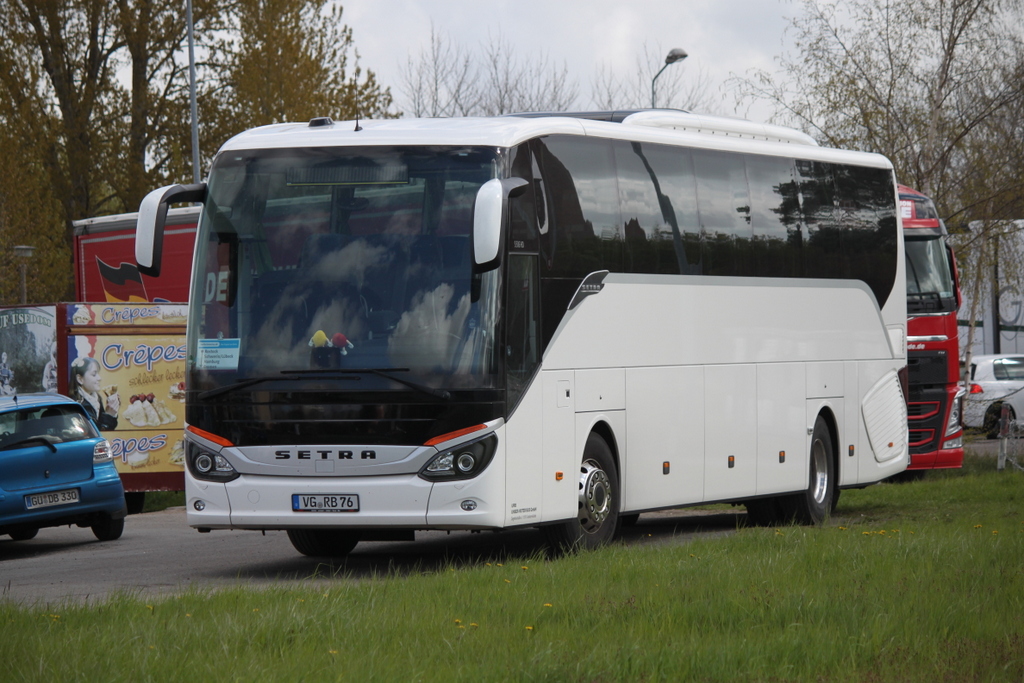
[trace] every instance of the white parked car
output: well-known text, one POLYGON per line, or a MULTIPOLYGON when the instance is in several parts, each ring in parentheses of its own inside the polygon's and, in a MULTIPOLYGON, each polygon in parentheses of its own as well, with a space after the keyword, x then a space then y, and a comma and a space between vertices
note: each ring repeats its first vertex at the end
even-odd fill
POLYGON ((998 423, 1003 405, 1008 404, 1010 411, 1009 418, 1014 421, 1019 416, 1024 416, 1024 355, 982 355, 973 357, 971 364, 970 381, 964 409, 964 424, 968 427, 983 429, 990 439, 998 436, 998 423))

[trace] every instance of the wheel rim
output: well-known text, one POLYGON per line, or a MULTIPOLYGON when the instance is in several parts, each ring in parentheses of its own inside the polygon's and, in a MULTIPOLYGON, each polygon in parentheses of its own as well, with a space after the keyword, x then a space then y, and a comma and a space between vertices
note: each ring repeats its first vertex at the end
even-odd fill
POLYGON ((579 520, 582 530, 587 533, 594 533, 599 530, 612 509, 612 498, 610 481, 608 476, 594 460, 587 460, 581 464, 579 491, 579 520))
POLYGON ((814 501, 819 505, 824 504, 828 487, 828 472, 827 455, 823 440, 819 438, 814 440, 812 447, 811 460, 812 471, 811 474, 811 491, 814 501))

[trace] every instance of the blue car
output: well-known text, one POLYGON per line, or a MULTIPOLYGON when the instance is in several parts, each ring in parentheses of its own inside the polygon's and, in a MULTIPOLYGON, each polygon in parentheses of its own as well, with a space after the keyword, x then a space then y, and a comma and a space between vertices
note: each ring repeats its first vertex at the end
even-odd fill
POLYGON ((73 524, 82 527, 89 527, 100 541, 116 540, 121 536, 127 511, 123 487, 112 459, 110 444, 102 436, 81 405, 67 397, 49 393, 0 397, 0 535, 7 534, 16 541, 34 538, 40 528, 73 524))

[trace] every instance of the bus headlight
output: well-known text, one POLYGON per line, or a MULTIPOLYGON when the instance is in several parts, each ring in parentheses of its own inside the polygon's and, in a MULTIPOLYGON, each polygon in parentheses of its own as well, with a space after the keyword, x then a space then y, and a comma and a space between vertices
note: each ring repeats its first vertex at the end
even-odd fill
POLYGON ((429 481, 440 481, 466 479, 475 477, 486 468, 493 457, 497 444, 497 436, 492 433, 481 439, 467 443, 451 449, 446 450, 433 457, 419 472, 420 477, 429 481))
POLYGON ((209 451, 191 442, 186 441, 186 463, 191 474, 197 479, 208 481, 225 482, 233 480, 240 476, 231 464, 223 455, 209 451))

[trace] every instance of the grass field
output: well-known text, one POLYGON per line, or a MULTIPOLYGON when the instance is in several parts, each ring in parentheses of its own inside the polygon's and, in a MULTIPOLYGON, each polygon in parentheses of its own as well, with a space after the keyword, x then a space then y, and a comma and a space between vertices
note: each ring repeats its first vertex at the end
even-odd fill
POLYGON ((929 474, 923 481, 844 492, 835 517, 823 527, 741 528, 734 534, 672 546, 620 546, 558 559, 536 556, 356 581, 339 575, 328 586, 189 593, 149 603, 126 594, 96 606, 58 605, 32 608, 0 603, 0 656, 6 681, 532 681, 1024 681, 1024 472, 995 472, 994 460, 970 458, 962 471, 929 474))

